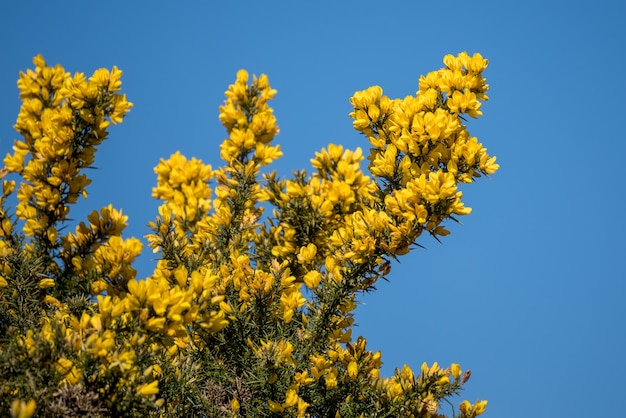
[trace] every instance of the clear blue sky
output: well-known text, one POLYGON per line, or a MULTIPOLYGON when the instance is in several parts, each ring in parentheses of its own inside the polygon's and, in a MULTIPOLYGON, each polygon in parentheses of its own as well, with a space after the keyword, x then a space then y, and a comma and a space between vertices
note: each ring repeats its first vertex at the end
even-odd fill
MULTIPOLYGON (((491 87, 483 118, 470 123, 470 130, 497 156, 502 169, 493 177, 464 188, 466 204, 475 210, 440 244, 431 240, 394 267, 390 283, 386 283, 357 310, 358 333, 366 336, 372 349, 382 349, 386 375, 406 363, 417 368, 424 361, 457 362, 474 372, 463 396, 472 401, 479 397, 489 399, 487 418, 623 416, 626 367, 626 273, 623 259, 626 224, 623 173, 626 140, 622 124, 624 119, 626 3, 615 1, 422 2, 418 1, 300 2, 201 2, 82 2, 58 1, 4 2, 0 10, 0 154, 5 155, 18 135, 12 128, 20 106, 16 84, 19 71, 32 67, 32 56, 42 53, 49 64, 61 63, 68 71, 90 73, 97 68, 116 65, 124 71, 123 88, 135 107, 98 152, 89 199, 71 213, 79 220, 86 211, 111 203, 130 216, 127 236, 143 237, 159 203, 150 197, 156 178, 152 170, 159 160, 177 151, 219 165, 219 144, 226 135, 218 120, 218 108, 238 69, 267 74, 278 95, 273 103, 281 130, 277 139, 286 155, 275 166, 283 175, 308 166, 313 153, 330 142, 367 148, 367 143, 351 127, 349 98, 353 92, 378 83, 391 98, 415 93, 419 75, 440 67, 445 53, 480 52, 491 61, 486 76, 491 87)), ((136 265, 142 276, 148 275, 153 262, 147 252, 136 265)))

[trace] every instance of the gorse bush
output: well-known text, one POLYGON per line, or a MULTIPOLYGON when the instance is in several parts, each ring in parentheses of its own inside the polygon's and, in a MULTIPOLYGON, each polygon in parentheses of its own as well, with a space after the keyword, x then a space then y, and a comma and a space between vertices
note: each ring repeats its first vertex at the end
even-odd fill
MULTIPOLYGON (((217 169, 177 153, 159 162, 153 196, 162 202, 147 239, 158 260, 151 277, 138 279, 132 264, 143 248, 139 239, 122 237, 127 217, 111 206, 97 210, 69 229, 69 212, 91 183, 84 170, 92 166, 97 148, 107 138, 110 124, 119 124, 132 106, 121 92, 120 69, 99 69, 88 79, 83 73, 69 74, 61 66, 49 67, 40 55, 34 59, 35 69, 20 74, 18 85, 22 104, 15 128, 22 136, 4 160, 0 221, 0 415, 18 417, 162 416, 167 417, 306 417, 439 417, 470 376, 455 363, 444 369, 436 363, 414 371, 405 365, 390 377, 380 376, 381 353, 368 350, 365 338, 352 336, 353 315, 360 293, 373 291, 377 280, 386 277, 395 258, 407 254, 424 234, 437 238, 449 234, 443 223, 470 213, 457 186, 498 170, 494 157, 466 130, 465 117, 477 118, 488 87, 482 75, 488 60, 464 53, 444 57, 445 67, 420 78, 417 95, 395 100, 384 96, 380 87, 371 87, 351 97, 353 126, 369 140, 368 175, 362 169, 363 152, 332 144, 314 155, 311 172, 296 171, 290 179, 260 171, 283 154, 272 141, 279 130, 269 101, 276 95, 265 75, 251 78, 243 69, 229 88, 219 116, 229 135, 219 148, 223 166, 217 169)), ((450 409, 453 415, 466 418, 482 414, 487 402, 464 402, 450 409)))

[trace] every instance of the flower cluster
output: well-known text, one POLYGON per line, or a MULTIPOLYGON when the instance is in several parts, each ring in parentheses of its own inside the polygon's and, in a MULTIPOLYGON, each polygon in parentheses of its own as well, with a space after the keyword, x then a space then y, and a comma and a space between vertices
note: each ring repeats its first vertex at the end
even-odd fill
POLYGON ((384 211, 390 215, 394 228, 390 242, 384 243, 398 255, 407 252, 407 244, 412 244, 425 230, 434 236, 444 236, 449 233, 441 224, 446 219, 469 214, 471 210, 461 202, 462 194, 456 186, 460 183, 470 183, 474 178, 494 173, 499 167, 475 137, 471 137, 464 122, 463 114, 475 118, 482 115, 480 100, 487 100, 486 92, 488 87, 482 74, 488 63, 479 53, 471 57, 465 52, 457 56, 447 55, 443 60, 447 67, 420 77, 417 95, 393 100, 382 94, 382 89, 377 86, 356 93, 351 99, 354 110, 351 115, 355 129, 365 135, 373 148, 369 157, 369 170, 376 179, 371 184, 370 193, 378 198, 384 211))
POLYGON ((95 156, 96 147, 107 138, 109 124, 120 123, 132 106, 123 94, 118 93, 121 88, 121 71, 115 66, 111 71, 104 69, 97 70, 88 80, 82 72, 71 76, 60 66, 48 67, 41 55, 34 58, 35 69, 20 74, 18 86, 23 103, 15 127, 25 140, 15 142, 13 155, 7 155, 4 161, 6 171, 19 173, 26 182, 20 186, 16 215, 26 222, 24 229, 25 236, 37 236, 53 247, 58 234, 54 224, 67 219, 70 204, 76 203, 79 196, 86 195, 86 187, 90 182, 83 170, 92 166, 95 156))
POLYGON ((279 146, 272 146, 268 145, 279 131, 273 111, 266 103, 276 95, 276 90, 271 89, 267 76, 253 77, 252 83, 248 84, 249 74, 244 70, 239 70, 236 82, 230 86, 226 94, 227 99, 224 105, 220 107, 220 120, 226 129, 229 136, 221 145, 221 158, 228 163, 236 159, 243 163, 252 152, 252 160, 265 166, 282 155, 279 146))
MULTIPOLYGON (((65 233, 70 207, 86 194, 89 180, 83 170, 93 164, 96 149, 108 135, 109 123, 119 123, 132 106, 121 92, 121 70, 98 70, 88 79, 81 73, 71 76, 60 66, 48 67, 41 56, 34 58, 35 70, 22 73, 18 85, 23 104, 15 127, 25 140, 15 142, 14 152, 5 157, 0 198, 0 376, 0 413, 16 417, 47 416, 224 416, 348 417, 369 416, 443 417, 443 406, 470 378, 457 363, 443 369, 436 363, 414 372, 407 364, 389 377, 381 376, 382 354, 368 349, 365 337, 353 337, 353 317, 360 293, 374 291, 377 280, 388 275, 393 261, 411 250, 424 231, 437 238, 448 234, 444 222, 469 213, 457 186, 498 170, 495 160, 467 129, 465 117, 479 117, 487 88, 482 74, 488 63, 479 54, 444 57, 445 68, 420 78, 417 95, 391 100, 376 86, 352 96, 354 128, 366 136, 371 146, 369 154, 331 144, 314 155, 311 174, 301 170, 288 179, 262 169, 281 156, 280 146, 271 144, 279 130, 269 101, 276 95, 265 75, 251 77, 242 69, 229 89, 219 115, 228 135, 219 148, 224 164, 218 169, 176 153, 158 163, 153 196, 162 202, 146 240, 158 259, 151 276, 139 280, 131 264, 142 251, 140 240, 122 237, 127 217, 111 206, 95 210, 65 233), (17 190, 14 215, 4 208, 17 190), (6 175, 22 176, 19 186, 6 175), (369 174, 360 167, 365 158, 368 162, 369 174)), ((486 400, 473 403, 461 402, 458 417, 472 418, 485 412, 486 400)))

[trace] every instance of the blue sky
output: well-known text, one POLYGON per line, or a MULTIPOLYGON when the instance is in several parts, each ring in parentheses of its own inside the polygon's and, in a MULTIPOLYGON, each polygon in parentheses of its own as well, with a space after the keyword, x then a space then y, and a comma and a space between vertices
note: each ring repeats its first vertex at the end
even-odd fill
MULTIPOLYGON (((219 164, 219 144, 226 135, 218 120, 218 108, 238 69, 267 74, 278 94, 273 104, 282 133, 276 138, 285 155, 275 166, 281 175, 307 166, 314 152, 330 143, 367 148, 367 143, 351 128, 349 96, 376 83, 392 98, 416 93, 418 76, 441 67, 445 53, 479 52, 491 62, 485 74, 490 85, 490 101, 483 106, 484 117, 470 123, 470 131, 498 158, 501 168, 497 174, 464 188, 465 202, 474 209, 442 244, 425 240, 426 250, 416 250, 394 267, 391 278, 357 310, 358 333, 367 337, 370 348, 382 350, 386 375, 406 363, 416 368, 424 361, 457 362, 474 372, 463 397, 473 401, 479 397, 490 400, 486 417, 548 417, 619 416, 623 410, 626 340, 626 297, 623 237, 626 233, 624 187, 621 177, 626 144, 623 128, 624 54, 626 3, 611 1, 444 2, 392 1, 327 2, 199 2, 79 2, 59 1, 4 2, 0 19, 0 155, 8 152, 17 134, 12 128, 20 106, 16 84, 19 71, 32 67, 31 58, 41 52, 49 64, 61 63, 71 73, 116 65, 124 71, 123 89, 136 106, 98 151, 89 199, 71 213, 79 220, 88 211, 111 203, 130 217, 126 236, 143 237, 159 203, 149 197, 156 180, 152 167, 178 150, 215 166, 219 164)), ((153 263, 148 252, 136 263, 142 277, 148 275, 153 263)))

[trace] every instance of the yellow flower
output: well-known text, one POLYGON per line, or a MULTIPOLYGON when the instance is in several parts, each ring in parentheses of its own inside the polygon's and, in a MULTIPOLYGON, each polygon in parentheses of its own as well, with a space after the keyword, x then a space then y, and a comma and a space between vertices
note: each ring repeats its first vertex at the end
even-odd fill
POLYGON ((314 258, 317 253, 317 248, 314 243, 309 243, 307 246, 301 247, 297 256, 298 261, 303 265, 309 264, 314 258))
POLYGON ((285 290, 282 294, 280 298, 280 305, 283 312, 283 318, 285 322, 290 322, 292 319, 296 309, 302 306, 306 301, 301 292, 296 288, 292 287, 285 290))
POLYGON ((482 400, 484 401, 479 401, 474 405, 474 409, 476 416, 480 415, 485 412, 488 401, 486 400, 482 400))
POLYGON ((158 393, 159 392, 158 385, 158 380, 155 380, 151 382, 152 383, 142 385, 137 388, 137 393, 142 396, 150 396, 158 393))
POLYGON ((238 400, 235 398, 234 397, 231 401, 231 408, 233 412, 238 412, 240 408, 240 404, 238 400))
POLYGON ((293 389, 288 389, 286 393, 286 398, 284 404, 283 402, 283 407, 285 408, 289 408, 296 405, 298 400, 298 396, 297 392, 293 389))
POLYGON ((398 382, 391 382, 387 387, 387 396, 392 400, 398 397, 402 394, 402 385, 398 382))
POLYGON ((320 282, 321 282, 322 276, 319 271, 315 270, 310 270, 312 271, 307 272, 304 277, 303 280, 306 286, 311 289, 316 289, 320 282))
POLYGON ((425 376, 429 376, 439 371, 440 369, 438 363, 439 362, 434 362, 432 366, 428 368, 428 364, 424 361, 421 367, 422 374, 425 376))
POLYGON ((71 385, 75 385, 81 381, 82 377, 82 372, 74 365, 70 371, 70 372, 65 375, 64 381, 71 385))
POLYGON ((36 408, 36 402, 32 399, 27 402, 17 399, 12 402, 11 407, 11 418, 29 418, 33 416, 36 408))
POLYGON ((306 410, 310 404, 305 401, 301 398, 299 396, 298 400, 297 411, 297 416, 298 418, 302 418, 306 415, 306 410))
POLYGON ((437 385, 441 386, 449 384, 450 380, 448 376, 449 375, 442 375, 436 382, 437 385))
POLYGON ((101 280, 97 280, 93 282, 91 286, 91 290, 93 294, 99 294, 107 290, 108 285, 105 281, 101 280))
POLYGON ((357 362, 353 360, 348 364, 347 371, 349 377, 353 380, 355 380, 357 376, 358 372, 358 367, 357 362))
POLYGON ((400 375, 402 379, 408 382, 412 383, 414 378, 414 374, 410 367, 409 366, 405 364, 402 369, 400 375))
POLYGON ((268 400, 268 406, 270 411, 274 413, 278 413, 283 412, 284 409, 280 403, 272 400, 268 400))
POLYGON ((40 289, 44 289, 53 287, 55 286, 55 282, 54 279, 50 278, 47 278, 40 280, 38 286, 40 289))
POLYGON ((459 379, 461 375, 461 369, 459 364, 453 363, 451 366, 451 372, 455 380, 459 380, 459 379))
POLYGON ((337 370, 333 366, 325 376, 325 383, 326 389, 332 389, 336 387, 337 387, 338 383, 337 378, 337 370))
POLYGON ((466 400, 465 400, 459 405, 459 409, 461 413, 466 415, 472 412, 472 406, 470 402, 466 400))
POLYGON ((57 365, 56 368, 59 373, 64 376, 68 374, 72 369, 73 365, 74 365, 72 361, 65 358, 61 358, 57 361, 57 365))
POLYGON ((480 53, 475 53, 472 57, 467 59, 465 63, 466 68, 469 72, 478 73, 483 71, 487 68, 488 64, 488 60, 483 58, 480 53))

